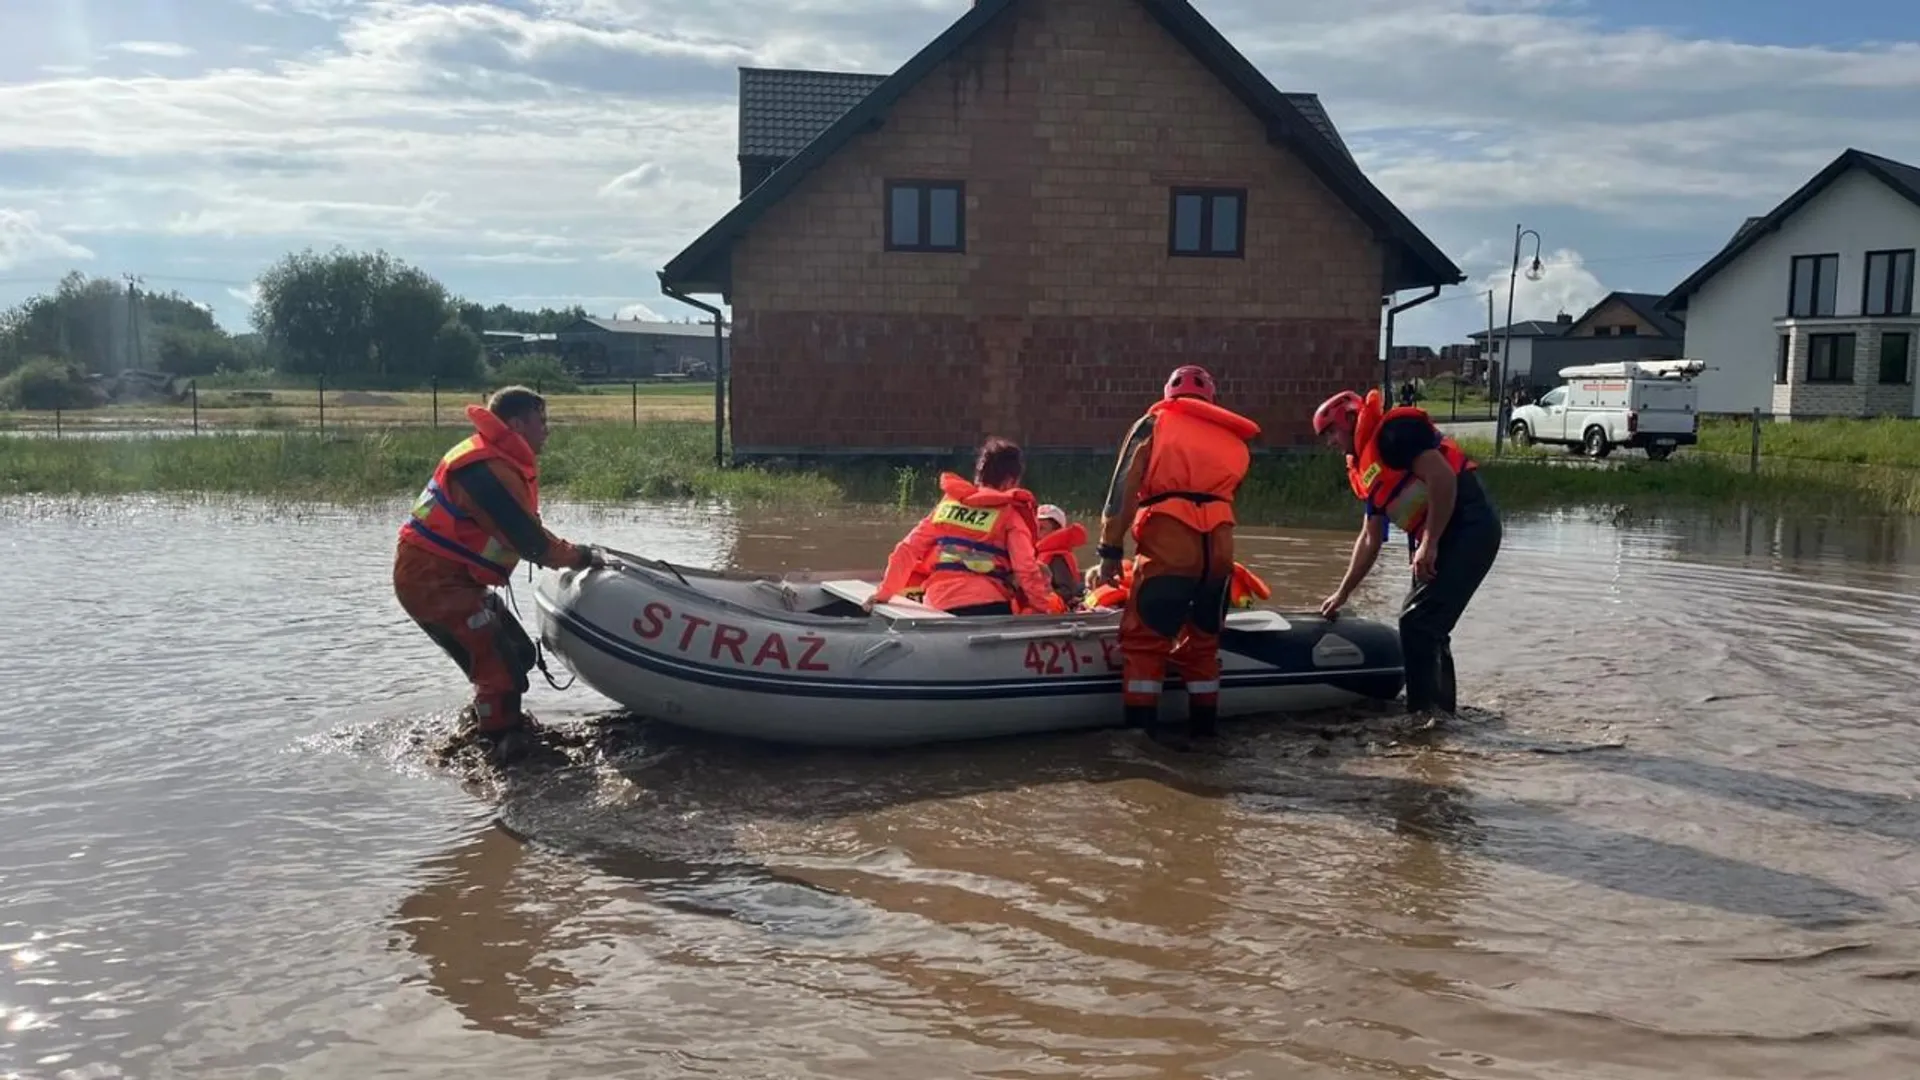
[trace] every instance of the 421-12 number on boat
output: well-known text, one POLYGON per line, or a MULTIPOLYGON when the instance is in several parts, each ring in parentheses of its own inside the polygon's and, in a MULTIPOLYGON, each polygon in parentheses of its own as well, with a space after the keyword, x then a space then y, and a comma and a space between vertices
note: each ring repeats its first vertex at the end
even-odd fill
POLYGON ((1099 643, 1099 651, 1097 655, 1081 643, 1073 640, 1036 640, 1028 643, 1023 666, 1039 675, 1053 676, 1116 672, 1122 669, 1122 659, 1117 640, 1113 638, 1102 638, 1099 643))

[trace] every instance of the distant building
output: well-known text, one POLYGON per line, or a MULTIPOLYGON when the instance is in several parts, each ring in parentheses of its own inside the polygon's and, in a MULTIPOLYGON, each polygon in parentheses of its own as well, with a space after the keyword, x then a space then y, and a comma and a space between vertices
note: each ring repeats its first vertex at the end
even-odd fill
POLYGON ((1701 412, 1740 413, 1755 409, 1778 416, 1920 416, 1920 388, 1915 379, 1916 354, 1920 352, 1920 317, 1915 311, 1916 250, 1920 250, 1920 168, 1849 148, 1764 216, 1746 218, 1723 248, 1661 300, 1661 308, 1684 321, 1686 355, 1708 365, 1699 379, 1701 412))
POLYGON ((1562 312, 1553 320, 1523 320, 1512 325, 1511 355, 1502 357, 1505 330, 1494 329, 1490 346, 1486 330, 1467 335, 1496 367, 1503 385, 1537 394, 1560 384, 1559 370, 1565 367, 1613 361, 1679 357, 1683 353, 1682 324, 1657 309, 1658 294, 1615 291, 1609 294, 1578 317, 1562 312))
POLYGON ((675 376, 709 379, 718 365, 712 323, 682 323, 589 317, 576 321, 554 334, 551 349, 570 373, 585 380, 615 380, 675 376))

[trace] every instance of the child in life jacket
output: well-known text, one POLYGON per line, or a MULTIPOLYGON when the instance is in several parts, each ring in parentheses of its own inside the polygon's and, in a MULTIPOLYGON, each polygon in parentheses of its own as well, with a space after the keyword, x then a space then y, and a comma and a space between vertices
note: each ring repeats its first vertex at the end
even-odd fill
POLYGON ((1087 590, 1074 551, 1088 542, 1088 535, 1084 525, 1070 521, 1062 508, 1052 504, 1039 506, 1036 512, 1038 524, 1036 554, 1049 574, 1054 591, 1070 610, 1079 608, 1087 590))

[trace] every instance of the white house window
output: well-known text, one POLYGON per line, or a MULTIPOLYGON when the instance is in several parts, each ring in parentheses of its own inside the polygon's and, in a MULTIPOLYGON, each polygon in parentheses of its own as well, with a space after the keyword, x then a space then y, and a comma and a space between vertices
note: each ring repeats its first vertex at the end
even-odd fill
POLYGON ((1862 313, 1867 316, 1903 316, 1912 314, 1915 251, 1911 249, 1871 251, 1866 253, 1862 313))
POLYGON ((1789 315, 1796 318, 1834 316, 1836 312, 1838 261, 1838 254, 1794 256, 1792 260, 1789 315))

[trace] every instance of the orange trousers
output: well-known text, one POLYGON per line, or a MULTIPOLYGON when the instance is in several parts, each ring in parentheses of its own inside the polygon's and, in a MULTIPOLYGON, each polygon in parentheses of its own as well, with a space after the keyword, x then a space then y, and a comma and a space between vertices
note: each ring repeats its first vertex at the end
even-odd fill
POLYGON ((1123 656, 1123 698, 1131 719, 1147 722, 1146 712, 1157 708, 1167 668, 1171 665, 1185 683, 1192 721, 1209 722, 1218 706, 1220 662, 1218 657, 1219 637, 1224 621, 1235 559, 1233 525, 1223 525, 1203 534, 1165 514, 1154 514, 1138 528, 1132 583, 1120 622, 1119 643, 1123 656))
POLYGON ((407 615, 456 662, 473 687, 475 720, 480 730, 504 730, 520 722, 522 697, 529 687, 528 672, 533 668, 535 655, 530 637, 494 594, 473 578, 464 565, 409 544, 397 544, 393 575, 396 598, 407 615))

